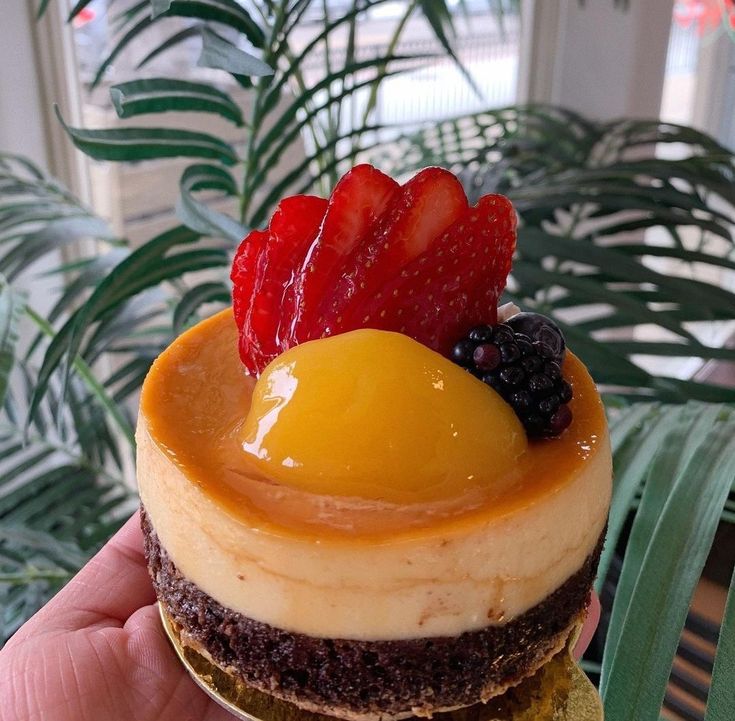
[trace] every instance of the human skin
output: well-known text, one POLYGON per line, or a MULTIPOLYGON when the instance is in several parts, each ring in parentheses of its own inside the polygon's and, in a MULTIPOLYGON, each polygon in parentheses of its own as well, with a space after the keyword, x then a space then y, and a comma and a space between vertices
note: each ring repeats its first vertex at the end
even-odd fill
MULTIPOLYGON (((192 681, 179 663, 162 629, 153 590, 146 566, 139 516, 136 512, 123 527, 73 579, 14 635, 0 652, 0 721, 133 721, 232 721, 233 717, 210 699, 192 681)), ((586 624, 575 649, 575 655, 580 656, 588 646, 599 618, 599 601, 593 596, 586 624)))

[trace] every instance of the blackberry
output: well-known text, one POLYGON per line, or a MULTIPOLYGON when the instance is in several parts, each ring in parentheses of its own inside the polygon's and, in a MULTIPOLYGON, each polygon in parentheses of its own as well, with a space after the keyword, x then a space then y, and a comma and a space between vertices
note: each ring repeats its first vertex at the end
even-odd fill
POLYGON ((562 377, 561 364, 565 349, 564 340, 558 328, 549 320, 535 314, 519 314, 525 316, 514 326, 512 317, 507 323, 473 328, 466 337, 457 342, 452 351, 452 359, 499 393, 511 406, 523 424, 530 438, 546 438, 560 435, 571 424, 572 414, 567 404, 572 399, 572 386, 562 377), (535 332, 532 337, 520 331, 521 326, 535 332))
POLYGON ((565 341, 560 329, 551 319, 541 314, 529 312, 521 312, 508 319, 507 324, 517 335, 519 333, 529 337, 531 341, 541 341, 551 350, 555 361, 562 362, 565 352, 565 341))

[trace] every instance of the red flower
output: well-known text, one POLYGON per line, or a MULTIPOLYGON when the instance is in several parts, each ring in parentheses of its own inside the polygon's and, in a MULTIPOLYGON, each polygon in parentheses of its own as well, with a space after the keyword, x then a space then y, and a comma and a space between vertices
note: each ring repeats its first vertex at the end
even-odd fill
POLYGON ((735 0, 725 0, 726 10, 728 16, 728 20, 730 27, 730 29, 735 30, 735 0))
POLYGON ((728 30, 735 30, 735 0, 677 0, 674 5, 673 17, 675 22, 681 27, 686 28, 696 25, 697 31, 700 36, 715 30, 721 25, 728 30))
POLYGON ((74 17, 73 22, 73 28, 80 28, 95 19, 96 15, 95 10, 88 8, 84 8, 74 17))
MULTIPOLYGON (((723 6, 720 0, 677 0, 674 7, 674 20, 682 27, 687 28, 696 24, 698 34, 702 36, 708 31, 716 29, 723 20, 723 6)), ((728 13, 735 9, 734 0, 725 0, 727 6, 729 6, 728 13)))

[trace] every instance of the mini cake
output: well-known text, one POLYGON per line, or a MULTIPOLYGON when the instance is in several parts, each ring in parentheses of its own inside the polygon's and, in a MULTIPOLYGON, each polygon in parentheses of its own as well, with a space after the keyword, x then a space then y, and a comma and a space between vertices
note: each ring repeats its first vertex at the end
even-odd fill
POLYGON ((497 304, 507 278, 515 242, 515 213, 503 196, 485 196, 471 208, 454 176, 438 168, 425 169, 401 187, 371 166, 357 166, 339 181, 329 201, 302 195, 282 200, 266 231, 253 231, 239 247, 233 266, 233 306, 186 331, 156 360, 144 384, 138 428, 138 473, 147 556, 159 603, 182 641, 240 683, 307 710, 347 719, 395 719, 456 709, 494 698, 532 675, 562 649, 584 616, 604 536, 611 489, 611 457, 604 412, 593 382, 551 321, 532 313, 509 313, 499 322, 497 304))

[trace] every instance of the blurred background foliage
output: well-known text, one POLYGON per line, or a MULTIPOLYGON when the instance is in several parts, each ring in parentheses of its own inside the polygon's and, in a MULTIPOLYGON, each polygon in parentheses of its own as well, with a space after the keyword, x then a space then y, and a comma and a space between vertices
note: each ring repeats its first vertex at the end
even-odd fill
MULTIPOLYGON (((721 278, 735 269, 732 232, 735 219, 735 155, 709 136, 686 126, 652 120, 595 122, 562 108, 540 105, 512 106, 464 115, 438 123, 393 124, 376 117, 380 85, 431 60, 425 53, 403 53, 401 39, 410 18, 421 15, 438 45, 479 97, 482 93, 454 50, 454 16, 446 0, 415 0, 401 4, 388 45, 377 53, 366 53, 358 41, 361 19, 387 0, 354 0, 335 7, 316 1, 144 0, 131 4, 115 18, 116 41, 89 81, 98 87, 110 65, 137 46, 140 69, 184 43, 198 42, 202 79, 134 76, 109 88, 109 102, 123 123, 113 128, 69 127, 60 115, 72 143, 95 160, 134 162, 165 158, 187 159, 179 180, 178 223, 134 246, 116 234, 107 222, 27 160, 8 154, 0 156, 0 585, 0 642, 67 580, 135 507, 133 431, 138 390, 152 360, 181 330, 230 302, 228 272, 233 249, 249 229, 265 225, 280 198, 296 193, 328 194, 336 179, 356 162, 370 161, 400 179, 429 164, 443 165, 458 173, 472 201, 488 191, 511 197, 520 217, 518 251, 506 299, 554 317, 605 392, 610 411, 616 475, 609 536, 598 586, 610 603, 587 669, 600 680, 609 719, 656 718, 665 695, 691 598, 720 524, 735 521, 735 416, 730 406, 735 390, 667 372, 670 358, 735 361, 735 350, 707 340, 712 326, 734 320, 735 296, 721 278), (44 314, 16 285, 37 260, 73 243, 78 253, 47 272, 47 282, 59 291, 52 309, 44 314), (229 128, 226 135, 172 126, 159 120, 181 113, 209 114, 229 128), (144 42, 146 30, 171 24, 173 29, 152 47, 144 42), (306 16, 314 29, 306 40, 299 31, 306 16), (338 38, 341 52, 329 52, 338 38)), ((732 590, 714 668, 707 719, 732 718, 733 702, 728 673, 735 665, 735 627, 732 590)), ((516 11, 516 3, 489 2, 500 22, 516 11)), ((74 20, 90 3, 80 0, 70 14, 74 20)))

